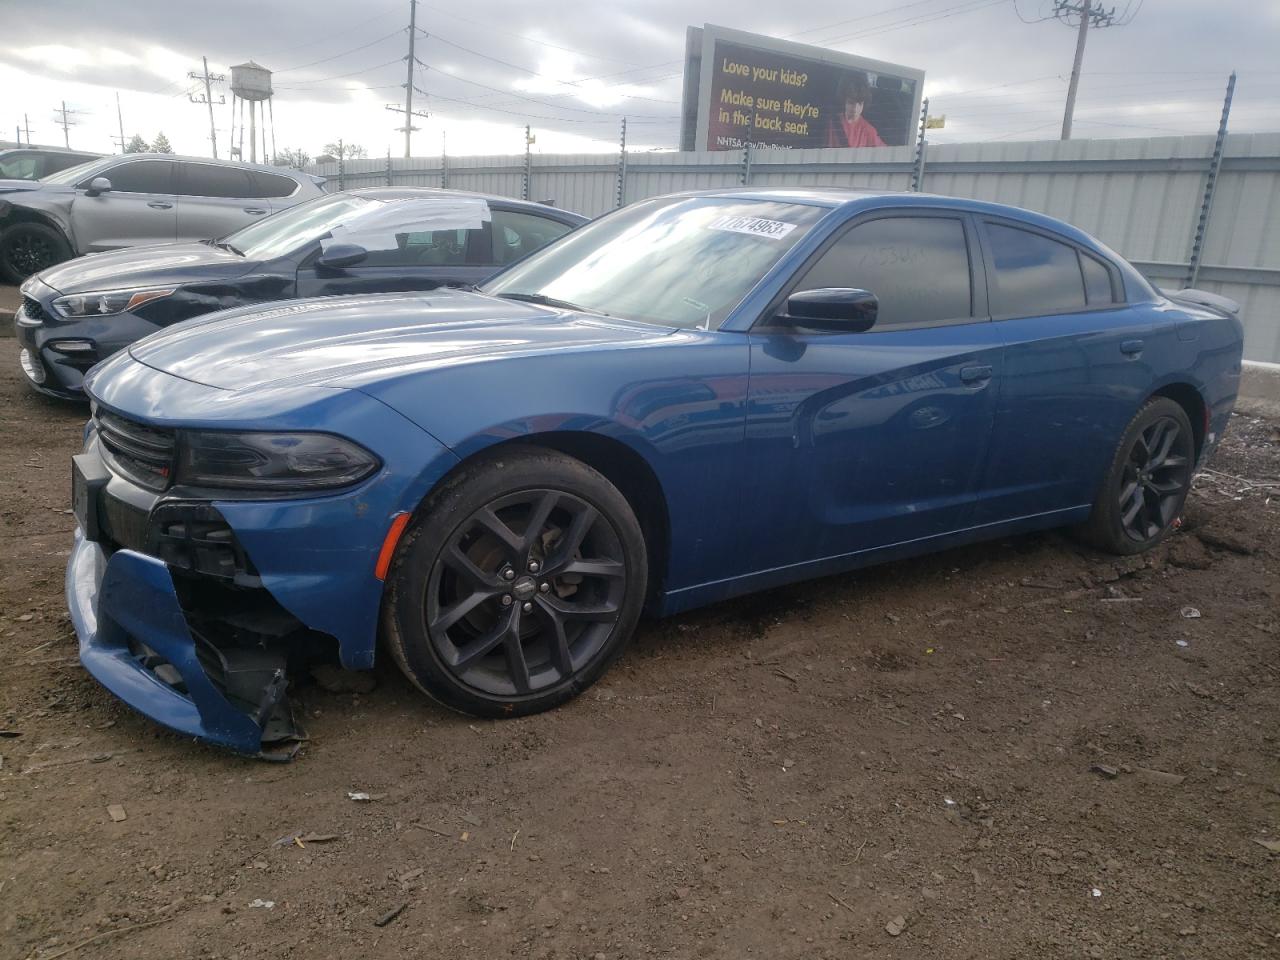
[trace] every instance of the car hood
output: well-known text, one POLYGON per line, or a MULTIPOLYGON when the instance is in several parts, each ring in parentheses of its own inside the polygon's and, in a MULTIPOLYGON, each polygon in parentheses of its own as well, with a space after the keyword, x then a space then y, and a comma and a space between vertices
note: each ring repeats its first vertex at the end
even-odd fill
POLYGON ((0 179, 0 194, 31 191, 42 189, 52 189, 52 185, 44 184, 36 180, 14 179, 0 179))
POLYGON ((135 361, 195 383, 230 390, 318 385, 357 386, 417 370, 566 350, 635 345, 671 335, 672 329, 456 291, 435 293, 339 297, 278 303, 265 307, 243 308, 184 323, 134 343, 128 350, 135 361))
POLYGON ((230 251, 204 243, 179 243, 127 248, 74 259, 48 269, 39 274, 41 281, 63 294, 231 278, 241 276, 255 267, 256 263, 230 251))

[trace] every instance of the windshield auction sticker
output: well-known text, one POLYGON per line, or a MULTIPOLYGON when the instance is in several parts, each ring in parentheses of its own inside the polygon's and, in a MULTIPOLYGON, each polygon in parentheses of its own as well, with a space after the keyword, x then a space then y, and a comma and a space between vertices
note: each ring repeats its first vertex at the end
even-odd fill
POLYGON ((764 237, 770 239, 781 239, 794 230, 797 224, 767 219, 742 216, 721 216, 708 224, 709 229, 726 231, 764 237))

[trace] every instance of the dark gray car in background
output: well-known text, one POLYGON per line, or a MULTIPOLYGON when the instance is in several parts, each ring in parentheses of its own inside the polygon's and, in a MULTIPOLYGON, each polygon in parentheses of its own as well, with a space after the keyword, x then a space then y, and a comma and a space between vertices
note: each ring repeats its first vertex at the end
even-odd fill
POLYGON ((324 180, 292 169, 159 154, 124 154, 73 166, 38 181, 0 180, 0 277, 16 284, 32 274, 78 255, 141 245, 210 239, 225 236, 259 219, 320 195, 324 180))

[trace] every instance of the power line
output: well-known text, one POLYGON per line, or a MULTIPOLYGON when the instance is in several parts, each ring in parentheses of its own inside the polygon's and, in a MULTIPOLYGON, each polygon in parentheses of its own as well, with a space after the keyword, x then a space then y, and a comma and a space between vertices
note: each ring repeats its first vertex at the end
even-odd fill
POLYGON ((349 36, 353 29, 357 29, 377 20, 384 19, 397 11, 389 9, 356 24, 347 26, 340 30, 322 37, 286 47, 274 49, 256 55, 261 56, 272 56, 314 45, 339 36, 349 36))
POLYGON ((367 43, 351 48, 324 58, 274 71, 277 74, 292 72, 331 61, 368 48, 400 34, 402 29, 398 28, 391 32, 367 43))
POLYGON ((534 44, 605 62, 619 63, 643 69, 643 65, 613 57, 602 56, 598 54, 592 54, 525 35, 503 30, 494 26, 491 22, 476 20, 458 15, 450 11, 423 3, 422 6, 435 12, 460 21, 483 27, 489 32, 502 34, 534 44))
POLYGON ((1085 46, 1089 27, 1102 28, 1116 24, 1114 6, 1110 11, 1093 5, 1093 0, 1082 0, 1076 3, 1069 0, 1055 0, 1054 14, 1056 18, 1069 25, 1070 16, 1074 15, 1079 17, 1076 47, 1061 131, 1061 140, 1070 140, 1072 120, 1082 66, 1085 46))

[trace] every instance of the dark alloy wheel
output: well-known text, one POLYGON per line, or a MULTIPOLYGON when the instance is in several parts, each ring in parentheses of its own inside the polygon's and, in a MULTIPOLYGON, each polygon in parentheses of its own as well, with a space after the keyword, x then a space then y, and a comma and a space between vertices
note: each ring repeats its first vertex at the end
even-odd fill
POLYGON ((1130 554, 1149 549, 1166 536, 1179 516, 1190 488, 1195 457, 1195 440, 1188 417, 1181 406, 1168 398, 1156 398, 1147 403, 1130 424, 1123 437, 1085 531, 1087 538, 1096 545, 1115 553, 1130 554))
POLYGON ((46 225, 37 223, 20 223, 12 226, 0 234, 0 274, 12 282, 19 283, 31 275, 70 258, 72 254, 70 246, 58 231, 46 225))
POLYGON ((627 502, 605 478, 578 461, 551 451, 520 453, 471 469, 434 497, 407 533, 389 578, 384 623, 389 648, 408 676, 431 696, 458 710, 488 716, 520 715, 552 707, 584 690, 621 651, 634 627, 644 595, 646 574, 643 536, 627 502))

